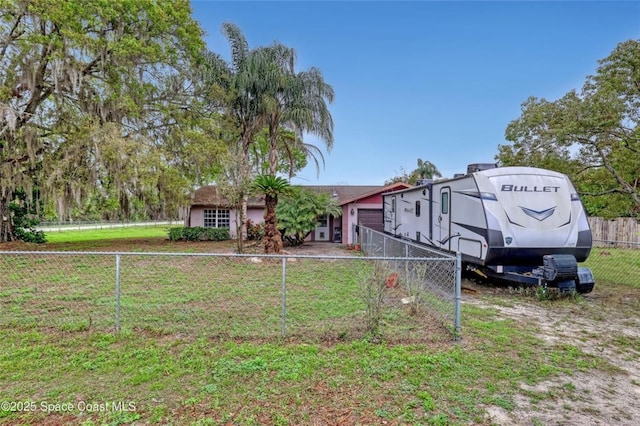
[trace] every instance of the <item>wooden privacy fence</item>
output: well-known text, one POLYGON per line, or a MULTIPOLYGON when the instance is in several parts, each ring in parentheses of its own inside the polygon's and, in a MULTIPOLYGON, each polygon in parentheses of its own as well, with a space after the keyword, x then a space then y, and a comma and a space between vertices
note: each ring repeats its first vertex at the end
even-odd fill
POLYGON ((592 237, 594 241, 593 246, 604 246, 611 245, 604 242, 629 243, 633 243, 632 245, 638 247, 640 244, 640 220, 635 218, 627 218, 605 219, 597 217, 589 217, 588 219, 592 233, 592 237))

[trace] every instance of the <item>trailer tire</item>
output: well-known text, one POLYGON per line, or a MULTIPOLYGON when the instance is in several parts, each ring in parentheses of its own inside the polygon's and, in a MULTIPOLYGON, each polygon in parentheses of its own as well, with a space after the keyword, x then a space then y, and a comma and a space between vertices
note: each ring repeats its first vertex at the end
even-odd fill
POLYGON ((578 283, 576 287, 576 291, 580 294, 586 294, 592 292, 592 291, 594 287, 594 283, 590 283, 586 283, 582 284, 578 283))

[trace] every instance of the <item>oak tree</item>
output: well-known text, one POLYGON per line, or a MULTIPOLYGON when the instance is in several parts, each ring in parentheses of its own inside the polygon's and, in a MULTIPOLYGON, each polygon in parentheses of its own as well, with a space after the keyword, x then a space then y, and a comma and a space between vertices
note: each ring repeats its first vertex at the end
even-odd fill
POLYGON ((507 126, 505 138, 512 144, 499 146, 499 153, 496 158, 504 165, 530 165, 553 169, 568 174, 575 183, 589 214, 607 217, 640 215, 640 40, 629 40, 619 44, 609 56, 600 61, 595 74, 587 77, 581 91, 572 90, 555 102, 533 97, 522 103, 522 115, 507 126))
POLYGON ((85 204, 89 198, 114 198, 119 212, 129 216, 134 205, 152 199, 159 211, 181 184, 176 182, 169 156, 161 148, 190 103, 189 83, 185 78, 203 48, 202 31, 192 17, 188 0, 162 1, 5 0, 0 7, 0 220, 0 241, 12 240, 14 235, 8 207, 16 190, 22 187, 29 195, 35 187, 54 204, 60 216, 67 216, 70 206, 85 204))

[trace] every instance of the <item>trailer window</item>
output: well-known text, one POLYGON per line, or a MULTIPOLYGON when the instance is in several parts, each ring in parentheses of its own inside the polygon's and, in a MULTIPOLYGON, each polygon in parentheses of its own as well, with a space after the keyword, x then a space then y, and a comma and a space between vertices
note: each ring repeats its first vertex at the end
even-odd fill
POLYGON ((449 196, 448 192, 443 192, 441 195, 441 213, 444 214, 448 214, 449 200, 448 201, 449 196))
POLYGON ((415 213, 416 217, 419 217, 420 215, 420 201, 416 201, 415 206, 415 213))
POLYGON ((394 213, 395 213, 396 207, 396 198, 394 197, 392 197, 391 202, 391 212, 394 213))

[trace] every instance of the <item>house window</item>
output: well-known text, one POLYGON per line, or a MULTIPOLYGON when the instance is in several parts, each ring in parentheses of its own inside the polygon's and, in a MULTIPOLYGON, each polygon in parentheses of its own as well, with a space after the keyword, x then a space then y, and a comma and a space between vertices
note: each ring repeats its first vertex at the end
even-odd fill
POLYGON ((229 210, 225 209, 204 209, 204 228, 230 228, 230 214, 229 210))
POLYGON ((420 215, 420 201, 416 201, 415 206, 415 213, 416 217, 419 217, 420 215))

